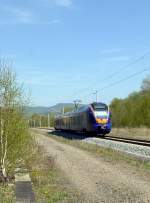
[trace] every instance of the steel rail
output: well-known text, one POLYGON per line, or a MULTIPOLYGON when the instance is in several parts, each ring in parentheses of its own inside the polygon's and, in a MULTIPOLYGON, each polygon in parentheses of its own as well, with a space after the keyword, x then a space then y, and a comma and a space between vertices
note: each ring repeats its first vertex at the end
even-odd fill
POLYGON ((122 137, 110 136, 106 136, 102 139, 105 139, 115 141, 127 143, 133 144, 137 145, 146 146, 150 147, 150 141, 148 140, 137 139, 129 138, 122 137))
MULTIPOLYGON (((94 136, 90 137, 93 138, 95 137, 96 138, 108 140, 117 141, 119 142, 132 144, 137 145, 145 146, 150 147, 150 140, 137 139, 122 137, 107 135, 106 135, 103 137, 101 137, 97 135, 98 136, 94 136)), ((69 131, 68 133, 66 132, 67 137, 73 138, 78 139, 76 138, 82 139, 84 138, 84 134, 75 132, 74 133, 69 131)), ((49 129, 50 128, 40 128, 38 129, 50 130, 54 130, 53 128, 49 129)), ((85 138, 87 137, 85 134, 85 138)), ((61 133, 61 131, 58 132, 61 133)))

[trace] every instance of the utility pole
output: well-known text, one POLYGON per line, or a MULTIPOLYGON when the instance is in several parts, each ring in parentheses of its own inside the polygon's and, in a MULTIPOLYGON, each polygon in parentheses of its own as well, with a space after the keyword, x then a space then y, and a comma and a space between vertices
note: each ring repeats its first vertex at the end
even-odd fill
POLYGON ((78 99, 79 100, 75 100, 73 101, 75 106, 75 109, 77 109, 79 105, 82 101, 78 99))
POLYGON ((50 126, 50 116, 48 112, 48 129, 50 126))
POLYGON ((35 129, 35 120, 33 120, 33 125, 35 129))
POLYGON ((64 116, 64 105, 62 109, 62 113, 64 116))
POLYGON ((41 114, 40 116, 40 129, 41 127, 41 114))
POLYGON ((30 127, 30 119, 28 119, 28 127, 30 127))
POLYGON ((3 133, 3 127, 2 114, 2 107, 0 107, 0 133, 1 137, 3 133))
POLYGON ((96 103, 98 100, 98 91, 97 90, 92 93, 96 96, 96 103))

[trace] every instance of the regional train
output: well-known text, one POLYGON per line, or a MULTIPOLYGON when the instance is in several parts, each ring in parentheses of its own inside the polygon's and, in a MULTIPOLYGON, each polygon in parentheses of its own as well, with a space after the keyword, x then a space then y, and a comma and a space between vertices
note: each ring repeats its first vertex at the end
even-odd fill
POLYGON ((110 113, 108 105, 104 104, 106 103, 101 103, 95 102, 93 103, 88 105, 84 105, 76 109, 71 112, 68 112, 63 115, 60 115, 55 117, 54 126, 55 130, 71 131, 82 132, 98 134, 103 136, 106 134, 110 133, 112 125, 111 120, 111 113, 110 113))

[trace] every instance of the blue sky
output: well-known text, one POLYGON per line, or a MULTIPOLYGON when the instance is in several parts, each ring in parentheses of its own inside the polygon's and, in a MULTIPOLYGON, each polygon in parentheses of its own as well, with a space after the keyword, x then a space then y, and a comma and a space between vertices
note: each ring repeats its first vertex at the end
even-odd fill
POLYGON ((150 72, 145 72, 127 81, 103 90, 102 89, 106 86, 125 77, 143 69, 144 67, 148 67, 150 63, 150 54, 148 54, 141 60, 136 63, 126 67, 126 65, 132 63, 132 61, 150 51, 150 0, 128 0, 124 1, 116 0, 92 0, 19 0, 0 0, 0 55, 8 58, 13 61, 13 67, 17 73, 19 82, 23 82, 26 88, 32 91, 32 101, 33 105, 41 105, 50 106, 60 102, 71 102, 75 99, 82 99, 83 103, 87 103, 94 100, 94 96, 93 91, 100 90, 98 94, 99 100, 109 103, 115 97, 124 98, 133 91, 138 91, 143 78, 147 76, 150 72), (116 75, 110 78, 110 75, 119 71, 116 75))

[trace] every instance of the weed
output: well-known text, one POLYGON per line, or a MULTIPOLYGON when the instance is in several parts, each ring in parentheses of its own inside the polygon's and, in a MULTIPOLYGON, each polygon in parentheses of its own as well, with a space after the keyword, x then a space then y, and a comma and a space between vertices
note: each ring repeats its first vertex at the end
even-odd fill
POLYGON ((58 170, 55 165, 55 161, 53 157, 48 156, 40 146, 36 146, 36 148, 34 147, 35 152, 33 157, 32 160, 28 166, 30 169, 30 175, 33 183, 33 187, 35 194, 37 203, 42 203, 40 202, 47 203, 54 203, 60 201, 70 202, 69 199, 71 198, 71 194, 65 187, 65 183, 61 184, 63 180, 61 179, 63 179, 60 175, 58 170))
POLYGON ((15 199, 14 188, 11 186, 5 184, 4 186, 4 184, 0 184, 0 203, 15 203, 15 199))

